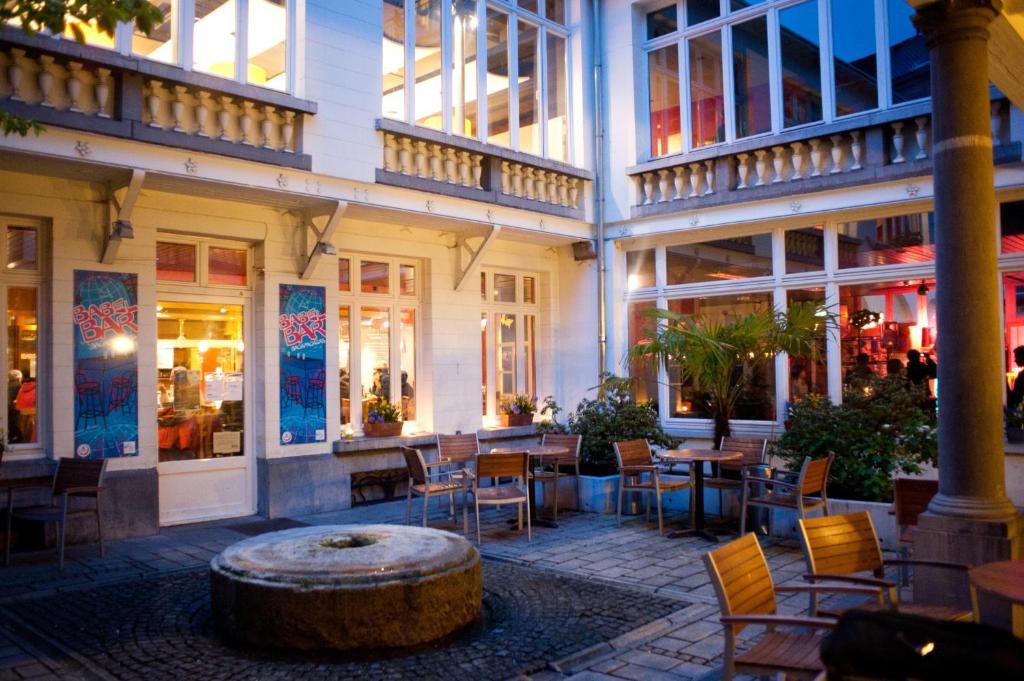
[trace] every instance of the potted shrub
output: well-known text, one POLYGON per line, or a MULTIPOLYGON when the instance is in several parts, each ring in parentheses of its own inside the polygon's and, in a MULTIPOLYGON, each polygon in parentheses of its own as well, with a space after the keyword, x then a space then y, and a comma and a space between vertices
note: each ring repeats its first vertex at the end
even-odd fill
POLYGON ((1013 409, 1006 412, 1006 431, 1007 441, 1013 443, 1024 443, 1024 402, 1018 405, 1013 409))
POLYGON ((524 394, 517 394, 511 398, 504 399, 499 405, 500 423, 504 426, 522 426, 531 425, 533 421, 533 416, 537 409, 536 404, 537 398, 528 396, 524 394))
POLYGON ((400 408, 385 399, 381 399, 371 406, 364 424, 364 433, 369 437, 385 437, 401 435, 403 425, 400 408))

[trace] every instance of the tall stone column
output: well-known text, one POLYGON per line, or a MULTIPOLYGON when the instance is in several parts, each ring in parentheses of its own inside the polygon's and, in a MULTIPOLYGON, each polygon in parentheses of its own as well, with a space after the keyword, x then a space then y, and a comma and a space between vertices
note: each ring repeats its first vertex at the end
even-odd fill
MULTIPOLYGON (((988 25, 998 15, 1000 0, 938 0, 925 5, 919 0, 914 23, 928 41, 931 63, 933 159, 935 189, 939 412, 939 492, 921 519, 914 543, 915 557, 957 561, 978 564, 1020 556, 1020 520, 1006 494, 1005 479, 1002 401, 1003 388, 999 282, 997 266, 993 156, 989 116, 988 25)), ((945 600, 953 593, 964 604, 966 595, 957 579, 933 569, 917 571, 914 595, 930 600, 945 600)))

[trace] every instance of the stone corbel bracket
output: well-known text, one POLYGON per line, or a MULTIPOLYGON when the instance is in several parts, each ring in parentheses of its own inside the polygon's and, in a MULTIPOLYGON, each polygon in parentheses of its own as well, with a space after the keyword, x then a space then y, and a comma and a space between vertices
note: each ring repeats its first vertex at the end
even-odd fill
POLYGON ((492 225, 487 233, 483 235, 480 245, 475 249, 468 243, 469 239, 474 237, 460 236, 456 238, 455 253, 455 291, 461 292, 470 278, 470 274, 478 267, 483 257, 497 239, 502 229, 500 225, 492 225), (467 258, 469 263, 464 264, 467 258))
POLYGON ((331 240, 336 229, 348 206, 348 201, 335 200, 329 202, 324 209, 316 209, 308 211, 304 214, 303 232, 307 243, 312 242, 304 265, 300 274, 300 279, 309 279, 312 275, 320 258, 325 255, 336 255, 336 250, 331 240), (327 215, 326 223, 322 229, 317 228, 314 219, 327 215), (312 231, 312 239, 309 238, 312 231))
POLYGON ((104 241, 100 261, 104 264, 112 264, 115 260, 122 241, 126 239, 130 239, 134 236, 131 218, 133 210, 141 191, 146 175, 145 171, 133 168, 131 177, 127 185, 121 186, 111 186, 110 190, 109 201, 111 205, 111 214, 116 215, 104 234, 104 241), (117 196, 123 191, 122 197, 117 196))

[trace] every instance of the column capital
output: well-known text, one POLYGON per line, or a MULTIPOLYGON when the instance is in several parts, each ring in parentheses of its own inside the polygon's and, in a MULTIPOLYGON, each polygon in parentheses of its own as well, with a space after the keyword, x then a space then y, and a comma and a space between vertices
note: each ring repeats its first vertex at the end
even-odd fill
POLYGON ((955 40, 972 39, 988 40, 988 26, 999 14, 1002 8, 1002 0, 935 0, 930 2, 919 0, 909 3, 915 6, 916 12, 912 20, 914 25, 927 39, 929 49, 939 43, 955 40))

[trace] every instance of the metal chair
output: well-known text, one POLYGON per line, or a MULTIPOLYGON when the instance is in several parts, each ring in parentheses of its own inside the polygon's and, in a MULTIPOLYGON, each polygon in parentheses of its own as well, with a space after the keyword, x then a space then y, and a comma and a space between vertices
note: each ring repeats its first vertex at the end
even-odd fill
POLYGON ((543 461, 543 466, 535 468, 532 473, 534 479, 540 481, 542 485, 551 484, 553 501, 552 508, 553 517, 557 520, 558 510, 558 486, 560 478, 573 477, 579 508, 580 484, 580 452, 582 437, 577 434, 561 434, 545 433, 542 438, 541 446, 555 446, 567 448, 568 453, 562 456, 554 457, 546 457, 543 461), (551 470, 545 470, 549 465, 551 470))
POLYGON ((5 549, 5 566, 10 564, 11 521, 15 517, 30 521, 58 523, 58 554, 60 570, 64 567, 64 552, 66 521, 70 516, 95 515, 101 556, 105 556, 101 515, 101 494, 107 459, 85 460, 61 458, 58 462, 51 487, 51 499, 49 505, 14 509, 13 495, 9 495, 5 549), (95 508, 69 508, 69 501, 73 498, 95 498, 95 508))
MULTIPOLYGON (((405 522, 408 526, 411 520, 411 512, 412 496, 415 494, 423 497, 423 512, 422 525, 427 528, 427 522, 430 497, 449 495, 451 518, 455 513, 455 496, 457 492, 465 491, 466 487, 464 481, 455 481, 451 479, 452 471, 434 471, 430 470, 447 465, 444 461, 426 463, 420 450, 404 446, 401 448, 409 474, 405 522), (445 476, 449 477, 447 481, 439 479, 445 476)), ((468 519, 465 501, 463 499, 463 520, 464 532, 468 532, 468 519)))
POLYGON ((745 474, 742 479, 741 500, 740 534, 745 534, 747 506, 764 507, 769 509, 769 536, 772 532, 773 509, 781 509, 794 510, 799 518, 804 518, 807 513, 820 508, 828 516, 827 484, 829 471, 835 455, 831 455, 825 458, 813 460, 809 457, 805 458, 795 484, 776 479, 776 476, 792 476, 791 472, 777 471, 770 480, 745 474), (764 486, 765 491, 752 496, 755 484, 764 486))
MULTIPOLYGON (((514 503, 518 505, 518 530, 522 529, 523 510, 529 503, 529 456, 527 451, 511 453, 497 453, 480 454, 475 457, 475 474, 472 481, 472 493, 474 497, 477 537, 477 543, 481 544, 480 517, 480 504, 498 506, 514 503), (512 478, 510 483, 497 483, 488 487, 482 487, 480 483, 484 478, 491 478, 496 481, 502 478, 512 478)), ((528 541, 532 541, 532 530, 529 512, 526 512, 528 541)))
MULTIPOLYGON (((684 489, 691 489, 691 510, 692 508, 692 480, 661 480, 659 468, 655 465, 648 441, 643 439, 613 443, 620 475, 617 509, 617 526, 621 525, 622 506, 624 493, 628 490, 654 494, 657 507, 659 534, 663 534, 662 495, 684 489)), ((650 503, 645 504, 646 518, 649 518, 650 503)))

